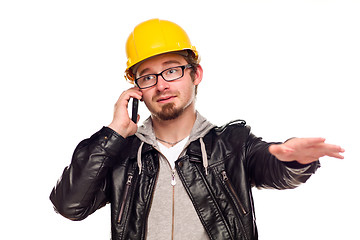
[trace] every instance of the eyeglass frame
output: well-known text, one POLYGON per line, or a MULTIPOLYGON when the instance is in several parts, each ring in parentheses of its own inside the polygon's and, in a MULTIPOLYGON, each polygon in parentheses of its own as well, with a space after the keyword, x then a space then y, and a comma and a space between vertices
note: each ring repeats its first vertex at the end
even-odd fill
POLYGON ((139 77, 134 80, 135 84, 141 89, 145 89, 150 88, 156 85, 157 85, 158 81, 158 76, 162 76, 163 79, 167 82, 169 82, 180 79, 181 78, 184 76, 185 69, 191 68, 194 67, 190 64, 186 64, 188 65, 176 66, 165 69, 161 72, 156 74, 157 73, 151 74, 149 74, 139 77), (162 75, 164 72, 173 68, 177 68, 180 67, 182 71, 182 73, 180 77, 174 79, 168 80, 162 75), (150 75, 154 75, 156 79, 155 83, 153 85, 141 88, 137 82, 139 79, 148 76, 152 76, 150 75))

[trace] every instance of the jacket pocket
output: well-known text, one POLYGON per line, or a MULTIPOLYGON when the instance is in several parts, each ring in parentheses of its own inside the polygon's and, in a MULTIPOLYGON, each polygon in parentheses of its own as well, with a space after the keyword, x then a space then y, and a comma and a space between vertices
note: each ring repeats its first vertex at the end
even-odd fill
POLYGON ((238 207, 240 211, 244 216, 245 214, 246 216, 247 212, 244 206, 240 200, 231 183, 229 179, 225 170, 221 171, 221 177, 222 181, 224 184, 226 189, 230 195, 233 200, 234 200, 238 207))
POLYGON ((129 195, 130 191, 129 191, 132 184, 133 178, 133 174, 131 173, 129 173, 128 176, 124 191, 123 197, 121 202, 120 205, 118 217, 117 219, 117 223, 120 223, 123 217, 124 213, 125 206, 129 195))

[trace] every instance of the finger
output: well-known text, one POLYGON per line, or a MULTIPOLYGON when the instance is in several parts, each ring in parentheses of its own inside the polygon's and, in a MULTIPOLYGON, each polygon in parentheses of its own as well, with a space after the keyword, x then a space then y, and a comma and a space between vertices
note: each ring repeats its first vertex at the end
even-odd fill
POLYGON ((139 100, 143 99, 142 98, 142 94, 136 93, 133 94, 129 96, 132 98, 135 98, 139 100))
POLYGON ((344 159, 344 155, 343 157, 340 153, 344 153, 345 151, 342 147, 335 145, 327 144, 328 146, 327 145, 328 152, 325 154, 328 156, 340 159, 344 159))
POLYGON ((136 89, 130 89, 128 92, 129 99, 130 98, 136 98, 140 100, 142 97, 142 92, 140 90, 136 89))
POLYGON ((331 151, 344 152, 346 151, 341 147, 337 145, 329 144, 324 144, 326 148, 327 149, 331 151))
POLYGON ((315 148, 320 149, 322 149, 325 153, 325 154, 333 152, 340 153, 342 153, 346 151, 341 147, 337 145, 330 144, 324 143, 316 145, 312 148, 317 149, 315 148))
POLYGON ((331 145, 325 144, 328 146, 324 146, 317 148, 312 148, 312 150, 308 152, 310 156, 315 156, 318 158, 324 157, 327 156, 340 159, 344 159, 344 157, 340 154, 344 152, 344 151, 345 150, 340 147, 335 145, 331 145))
POLYGON ((325 138, 321 138, 320 137, 316 138, 304 138, 303 141, 304 139, 304 144, 308 146, 310 146, 318 144, 323 143, 325 142, 325 138))
POLYGON ((327 154, 327 156, 339 159, 344 159, 344 156, 337 152, 333 152, 335 153, 331 153, 327 154))
POLYGON ((119 104, 127 107, 128 103, 129 102, 131 98, 141 99, 142 97, 142 92, 135 89, 130 89, 126 91, 125 91, 120 95, 118 100, 117 101, 119 104))

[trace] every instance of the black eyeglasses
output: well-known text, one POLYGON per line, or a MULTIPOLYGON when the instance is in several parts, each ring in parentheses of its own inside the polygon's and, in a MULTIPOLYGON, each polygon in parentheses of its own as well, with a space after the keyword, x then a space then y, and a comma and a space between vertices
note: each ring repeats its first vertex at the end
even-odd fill
POLYGON ((191 63, 186 65, 173 67, 166 69, 161 72, 157 74, 149 74, 135 79, 136 84, 140 89, 144 89, 149 88, 156 85, 158 81, 158 76, 160 76, 161 75, 164 80, 168 82, 176 80, 183 77, 184 73, 184 70, 192 67, 191 63))

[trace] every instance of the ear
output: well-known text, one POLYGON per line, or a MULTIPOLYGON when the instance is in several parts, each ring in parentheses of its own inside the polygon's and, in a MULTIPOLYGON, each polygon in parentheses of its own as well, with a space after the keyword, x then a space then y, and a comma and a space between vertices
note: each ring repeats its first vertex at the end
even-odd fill
POLYGON ((198 65, 197 69, 195 73, 195 77, 193 83, 194 81, 194 85, 199 85, 202 80, 203 76, 203 70, 201 66, 202 65, 198 65))

